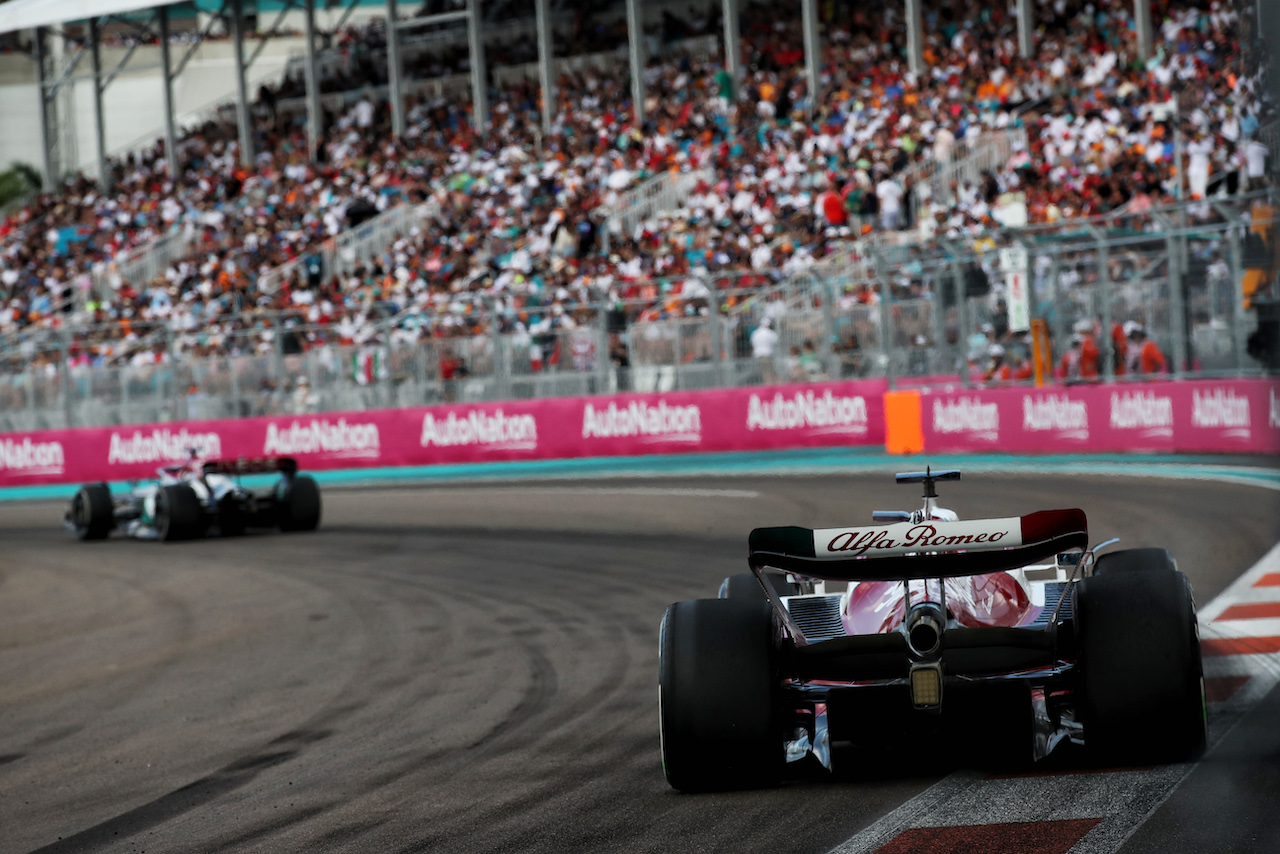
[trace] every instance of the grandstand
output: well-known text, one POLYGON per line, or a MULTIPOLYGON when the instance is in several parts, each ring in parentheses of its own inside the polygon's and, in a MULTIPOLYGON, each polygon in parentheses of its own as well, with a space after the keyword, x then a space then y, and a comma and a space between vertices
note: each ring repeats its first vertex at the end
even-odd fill
MULTIPOLYGON (((1168 355, 1171 374, 1242 374, 1265 367, 1248 351, 1255 304, 1276 296, 1271 169, 1277 141, 1274 107, 1261 91, 1266 55, 1250 8, 1218 0, 1172 0, 1145 5, 1109 0, 1018 4, 942 3, 646 4, 539 3, 540 19, 507 18, 500 34, 484 35, 476 8, 428 7, 389 30, 385 18, 327 33, 330 46, 249 101, 145 148, 102 163, 98 176, 63 175, 0 224, 0 429, 396 406, 434 401, 697 388, 765 381, 749 337, 766 316, 781 335, 772 375, 787 379, 888 376, 896 381, 1013 382, 990 364, 997 347, 1019 364, 1031 358, 1027 337, 1010 331, 1002 249, 1027 249, 1033 307, 1063 356, 1081 320, 1104 349, 1124 350, 1124 323, 1140 324, 1168 355)), ((1127 367, 1114 353, 1097 370, 1108 379, 1127 367)), ((94 4, 64 1, 81 16, 94 4)))

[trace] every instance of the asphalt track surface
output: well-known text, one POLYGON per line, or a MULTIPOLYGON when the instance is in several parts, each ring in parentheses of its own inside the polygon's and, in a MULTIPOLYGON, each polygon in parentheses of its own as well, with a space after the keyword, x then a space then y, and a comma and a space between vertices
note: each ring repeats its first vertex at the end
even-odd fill
MULTIPOLYGON (((830 526, 870 520, 870 510, 914 507, 917 487, 896 487, 883 475, 566 482, 329 490, 320 532, 174 544, 126 541, 80 544, 56 525, 62 506, 41 502, 0 505, 0 852, 760 851, 817 854, 830 850, 955 770, 958 759, 934 754, 908 762, 852 763, 839 778, 802 780, 771 790, 692 796, 669 790, 660 771, 656 704, 657 627, 664 608, 677 599, 713 596, 722 577, 745 569, 745 533, 759 524, 830 526)), ((1093 541, 1120 535, 1125 546, 1161 545, 1172 549, 1204 603, 1280 542, 1280 492, 1247 485, 1115 477, 988 475, 943 486, 943 502, 966 517, 1015 515, 1051 507, 1080 506, 1089 513, 1093 541)), ((1121 851, 1280 851, 1274 808, 1280 801, 1280 699, 1273 690, 1143 823, 1121 851)))

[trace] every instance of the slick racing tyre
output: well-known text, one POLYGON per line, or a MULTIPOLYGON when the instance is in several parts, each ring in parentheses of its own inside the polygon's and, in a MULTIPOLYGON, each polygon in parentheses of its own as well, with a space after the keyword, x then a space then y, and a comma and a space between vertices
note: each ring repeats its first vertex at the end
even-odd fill
POLYGON ((1142 549, 1137 554, 1115 553, 1105 573, 1081 581, 1075 589, 1074 616, 1077 628, 1081 682, 1080 711, 1086 746, 1096 761, 1107 762, 1168 762, 1193 760, 1204 752, 1206 741, 1206 715, 1198 624, 1188 578, 1170 567, 1164 550, 1142 549))
MULTIPOLYGON (((765 602, 769 601, 754 574, 748 572, 733 575, 725 578, 720 587, 718 596, 722 599, 743 598, 765 602)), ((797 595, 799 591, 799 586, 788 581, 785 575, 778 573, 765 573, 777 594, 781 597, 797 595)))
POLYGON ((1176 564, 1168 551, 1161 548, 1136 548, 1106 553, 1098 557, 1093 570, 1093 575, 1113 574, 1119 572, 1143 571, 1151 569, 1165 569, 1176 570, 1176 564))
POLYGON ((159 538, 163 541, 176 541, 193 539, 203 535, 206 521, 198 496, 190 485, 183 483, 161 486, 155 497, 155 525, 159 538))
POLYGON ((321 501, 319 489, 314 479, 306 475, 298 475, 291 478, 281 479, 277 494, 277 518, 280 529, 285 532, 298 531, 312 531, 317 528, 321 517, 321 501))
POLYGON ((105 483, 84 484, 73 498, 71 518, 77 537, 83 541, 106 539, 114 525, 114 513, 112 500, 109 488, 105 483))
POLYGON ((671 787, 688 792, 710 791, 774 785, 778 782, 784 762, 784 745, 775 688, 777 682, 774 614, 769 605, 755 598, 733 598, 679 601, 668 608, 661 624, 659 706, 662 756, 665 776, 671 787))
POLYGON ((245 534, 246 524, 246 516, 239 497, 234 494, 227 494, 219 501, 217 514, 219 533, 224 537, 237 537, 245 534))

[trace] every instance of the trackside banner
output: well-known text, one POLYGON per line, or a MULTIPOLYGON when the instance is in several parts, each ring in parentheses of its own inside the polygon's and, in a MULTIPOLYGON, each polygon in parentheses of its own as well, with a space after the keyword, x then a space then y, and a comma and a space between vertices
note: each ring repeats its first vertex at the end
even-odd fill
POLYGON ((873 446, 885 443, 882 380, 654 394, 613 395, 371 411, 77 429, 0 435, 0 486, 121 480, 151 476, 158 467, 186 459, 186 448, 197 447, 208 458, 292 456, 304 470, 570 458, 574 457, 777 449, 811 446, 873 446))
POLYGON ((1280 384, 1265 380, 1193 380, 1034 389, 1003 389, 928 391, 921 392, 921 413, 926 452, 1101 453, 1130 452, 1224 453, 1280 453, 1280 384))

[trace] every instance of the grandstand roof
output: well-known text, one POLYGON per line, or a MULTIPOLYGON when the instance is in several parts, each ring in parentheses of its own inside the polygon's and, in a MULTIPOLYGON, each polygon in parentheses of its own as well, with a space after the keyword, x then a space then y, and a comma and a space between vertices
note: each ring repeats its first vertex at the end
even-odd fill
POLYGON ((0 4, 0 34, 34 27, 87 19, 94 16, 110 15, 176 4, 182 0, 12 0, 0 4))

